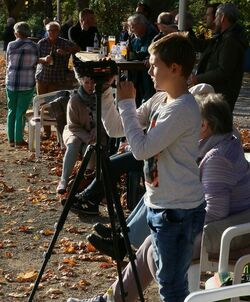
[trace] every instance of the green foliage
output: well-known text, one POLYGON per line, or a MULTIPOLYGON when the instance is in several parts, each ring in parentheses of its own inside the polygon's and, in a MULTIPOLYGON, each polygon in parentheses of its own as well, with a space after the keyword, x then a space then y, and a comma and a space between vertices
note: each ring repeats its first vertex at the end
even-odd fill
POLYGON ((135 6, 131 2, 131 0, 90 0, 90 7, 95 11, 97 18, 99 32, 103 33, 117 35, 121 28, 121 22, 127 19, 127 17, 133 13, 135 6))
POLYGON ((75 1, 63 1, 61 5, 62 15, 62 23, 66 21, 70 15, 71 16, 72 16, 75 21, 79 20, 78 19, 78 12, 76 8, 76 4, 75 1))
POLYGON ((28 23, 33 34, 35 36, 40 38, 41 33, 43 30, 42 16, 36 15, 35 14, 31 16, 26 22, 28 23))

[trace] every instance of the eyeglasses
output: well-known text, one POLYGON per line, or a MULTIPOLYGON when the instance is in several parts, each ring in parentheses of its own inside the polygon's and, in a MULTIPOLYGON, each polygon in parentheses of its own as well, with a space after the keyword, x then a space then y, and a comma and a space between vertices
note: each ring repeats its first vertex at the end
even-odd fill
POLYGON ((51 32, 58 32, 60 30, 56 29, 49 29, 46 31, 51 32))

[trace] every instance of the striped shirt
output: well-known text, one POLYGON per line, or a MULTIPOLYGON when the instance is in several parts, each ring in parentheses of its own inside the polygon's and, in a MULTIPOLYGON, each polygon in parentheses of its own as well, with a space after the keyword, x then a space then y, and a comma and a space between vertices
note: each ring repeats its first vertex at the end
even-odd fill
MULTIPOLYGON (((36 74, 36 79, 41 81, 48 82, 60 82, 65 81, 68 69, 68 63, 70 55, 60 55, 54 52, 53 65, 38 64, 36 74)), ((40 57, 44 57, 50 54, 52 47, 51 43, 49 38, 44 38, 39 41, 38 44, 39 49, 40 57)), ((58 37, 54 45, 54 49, 59 49, 59 48, 64 50, 71 47, 75 46, 75 44, 68 40, 58 37)))
POLYGON ((219 220, 236 213, 250 208, 250 167, 248 162, 245 158, 243 149, 240 141, 231 134, 227 134, 223 135, 215 135, 202 142, 204 151, 208 150, 199 165, 200 168, 201 178, 207 203, 206 223, 216 220, 219 220))
POLYGON ((9 43, 7 49, 7 56, 6 85, 7 89, 13 91, 25 91, 34 88, 35 84, 35 77, 36 65, 39 57, 38 48, 35 43, 28 39, 18 39, 9 43))

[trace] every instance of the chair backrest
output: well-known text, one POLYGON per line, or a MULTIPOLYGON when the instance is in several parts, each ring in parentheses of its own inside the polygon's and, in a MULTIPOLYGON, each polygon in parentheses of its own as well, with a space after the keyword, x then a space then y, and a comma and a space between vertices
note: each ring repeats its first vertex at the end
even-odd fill
POLYGON ((37 95, 33 98, 33 106, 34 118, 36 118, 40 116, 40 108, 41 104, 46 103, 52 102, 55 97, 58 92, 59 94, 59 91, 54 91, 45 94, 37 95))

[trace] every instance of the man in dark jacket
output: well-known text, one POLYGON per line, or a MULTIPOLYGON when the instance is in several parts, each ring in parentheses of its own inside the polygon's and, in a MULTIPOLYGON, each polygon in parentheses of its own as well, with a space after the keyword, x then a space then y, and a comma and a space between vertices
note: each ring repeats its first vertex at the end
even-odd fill
MULTIPOLYGON (((96 27, 96 18, 93 10, 89 9, 90 8, 86 8, 79 12, 79 21, 76 25, 71 27, 68 32, 69 40, 73 42, 79 46, 82 51, 86 51, 87 46, 88 47, 93 47, 94 45, 94 38, 96 33, 99 35, 98 31, 96 27)), ((74 64, 77 60, 77 59, 74 55, 73 58, 74 64)))
POLYGON ((202 56, 197 68, 197 74, 190 77, 190 84, 195 85, 195 84, 204 82, 213 86, 216 93, 222 93, 226 100, 229 104, 232 112, 237 100, 242 83, 244 56, 248 43, 242 27, 237 24, 238 14, 236 6, 231 3, 219 5, 216 12, 215 23, 215 34, 213 38, 207 41, 195 41, 196 50, 203 52, 202 56))

